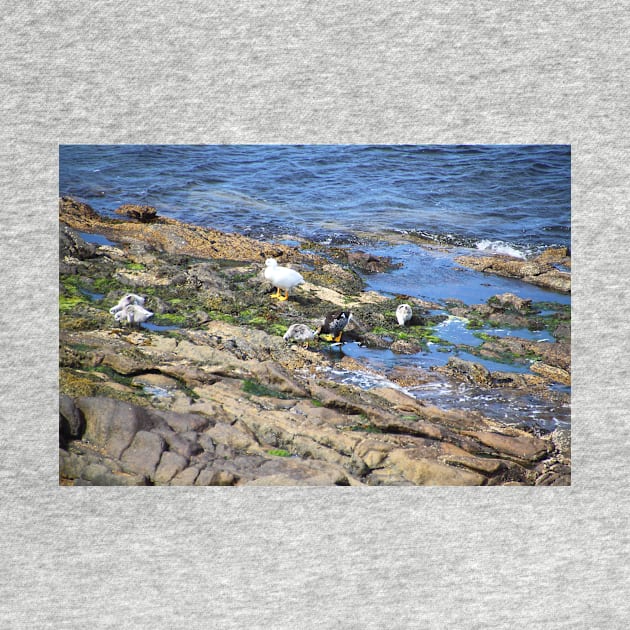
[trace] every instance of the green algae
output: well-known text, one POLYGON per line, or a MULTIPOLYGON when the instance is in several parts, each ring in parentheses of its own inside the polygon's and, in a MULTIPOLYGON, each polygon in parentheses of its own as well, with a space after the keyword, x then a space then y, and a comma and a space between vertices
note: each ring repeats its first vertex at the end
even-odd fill
POLYGON ((289 398, 289 396, 284 393, 266 386, 252 379, 246 379, 243 381, 242 390, 245 392, 255 396, 266 397, 271 397, 283 399, 289 398))
POLYGON ((266 452, 270 455, 281 457, 290 457, 291 453, 288 451, 284 449, 271 449, 266 452))
POLYGON ((395 340, 410 341, 415 341, 423 345, 431 343, 446 345, 452 345, 439 337, 431 326, 410 326, 403 329, 390 328, 385 326, 375 326, 372 330, 373 333, 383 337, 388 337, 395 340))
POLYGON ((185 315, 177 313, 164 313, 160 314, 155 314, 152 319, 156 325, 178 326, 182 326, 186 323, 187 319, 185 315))
POLYGON ((80 304, 87 304, 89 301, 86 296, 78 295, 59 295, 59 310, 64 313, 72 310, 80 304))

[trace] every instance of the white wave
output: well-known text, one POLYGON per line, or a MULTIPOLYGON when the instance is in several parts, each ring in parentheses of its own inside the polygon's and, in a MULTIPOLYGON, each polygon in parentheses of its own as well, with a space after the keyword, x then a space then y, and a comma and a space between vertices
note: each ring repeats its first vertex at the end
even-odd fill
POLYGON ((516 258, 525 259, 527 253, 514 247, 503 241, 492 241, 488 239, 484 239, 476 243, 477 250, 486 251, 493 253, 508 255, 516 258))

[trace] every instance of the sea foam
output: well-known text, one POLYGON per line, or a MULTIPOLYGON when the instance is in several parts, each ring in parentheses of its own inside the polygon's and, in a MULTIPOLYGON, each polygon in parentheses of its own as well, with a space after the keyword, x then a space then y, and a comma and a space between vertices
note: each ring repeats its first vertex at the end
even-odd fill
POLYGON ((502 254, 522 259, 526 259, 526 253, 503 241, 496 240, 495 242, 488 239, 484 239, 476 243, 477 250, 486 251, 493 253, 502 254))

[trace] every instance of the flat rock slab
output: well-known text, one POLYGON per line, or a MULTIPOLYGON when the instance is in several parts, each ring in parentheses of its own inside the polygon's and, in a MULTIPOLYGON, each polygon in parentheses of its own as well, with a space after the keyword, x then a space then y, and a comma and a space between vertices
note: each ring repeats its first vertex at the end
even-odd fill
POLYGON ((156 422, 146 409, 111 398, 100 397, 81 397, 76 400, 77 407, 82 411, 86 424, 84 439, 90 443, 104 450, 107 455, 115 459, 119 459, 123 452, 130 446, 136 433, 141 430, 150 430, 156 426, 156 422))
POLYGON ((154 481, 156 469, 160 461, 165 445, 164 440, 156 433, 148 431, 138 431, 129 447, 122 454, 121 461, 125 469, 133 473, 142 474, 154 481))
POLYGON ((185 469, 188 464, 188 460, 180 454, 168 451, 162 453, 160 461, 155 473, 154 478, 155 483, 160 484, 167 484, 178 474, 185 469))
POLYGON ((550 451, 549 443, 533 436, 510 436, 493 432, 478 431, 466 433, 470 436, 499 453, 514 457, 523 460, 531 462, 537 461, 546 455, 550 451))
POLYGON ((442 463, 431 457, 424 448, 413 448, 409 449, 397 449, 390 452, 387 459, 399 470, 403 477, 417 485, 458 486, 477 486, 486 484, 486 477, 476 472, 442 463))

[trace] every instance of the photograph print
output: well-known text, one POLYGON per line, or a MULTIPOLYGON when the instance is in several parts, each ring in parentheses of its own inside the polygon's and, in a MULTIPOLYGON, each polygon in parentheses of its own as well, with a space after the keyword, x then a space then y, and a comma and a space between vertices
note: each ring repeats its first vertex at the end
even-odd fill
POLYGON ((571 148, 567 145, 59 145, 59 305, 60 485, 287 486, 429 486, 571 485, 571 148))

